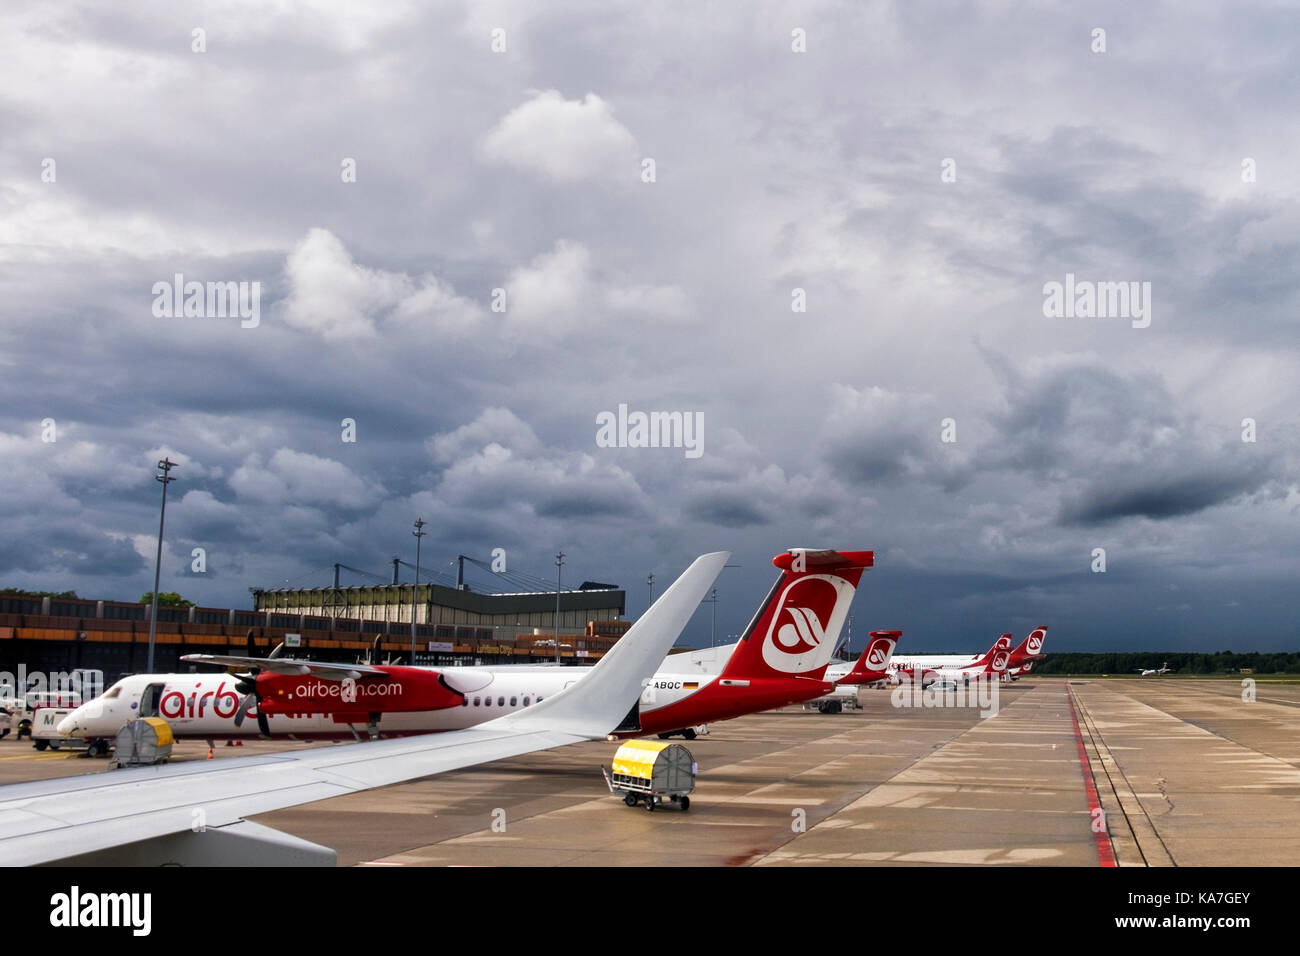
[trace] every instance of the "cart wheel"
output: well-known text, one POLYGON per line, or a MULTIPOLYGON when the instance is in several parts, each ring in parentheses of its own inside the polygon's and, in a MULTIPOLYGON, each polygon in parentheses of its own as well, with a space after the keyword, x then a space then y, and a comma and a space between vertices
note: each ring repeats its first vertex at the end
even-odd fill
POLYGON ((688 811, 690 806, 690 798, 684 795, 680 799, 680 806, 683 811, 688 811))
POLYGON ((635 795, 631 793, 626 793, 624 799, 625 804, 633 808, 637 803, 637 799, 635 795))
POLYGON ((36 750, 41 751, 46 750, 49 745, 48 741, 42 739, 34 741, 34 746, 36 750))
POLYGON ((645 809, 649 812, 653 812, 655 808, 655 799, 652 797, 647 797, 645 805, 645 809))

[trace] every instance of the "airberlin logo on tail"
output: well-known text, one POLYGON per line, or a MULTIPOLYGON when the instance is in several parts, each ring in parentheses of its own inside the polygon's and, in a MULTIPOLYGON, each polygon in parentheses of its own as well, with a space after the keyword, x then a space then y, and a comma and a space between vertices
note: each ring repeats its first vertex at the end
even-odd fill
POLYGON ((996 673, 1006 669, 1008 661, 1008 655, 1003 651, 999 651, 994 657, 992 663, 992 668, 996 673))
POLYGON ((873 644, 866 657, 866 662, 872 670, 883 670, 895 643, 891 640, 886 638, 878 638, 873 644))
POLYGON ((787 586, 780 596, 762 647, 763 659, 768 666, 781 673, 797 673, 814 669, 829 662, 833 647, 825 639, 827 632, 838 630, 855 589, 842 578, 824 573, 799 576, 787 586))
POLYGON ((1030 654, 1037 654, 1041 650, 1044 640, 1045 635, 1043 630, 1039 629, 1034 631, 1030 636, 1027 643, 1027 649, 1030 654))

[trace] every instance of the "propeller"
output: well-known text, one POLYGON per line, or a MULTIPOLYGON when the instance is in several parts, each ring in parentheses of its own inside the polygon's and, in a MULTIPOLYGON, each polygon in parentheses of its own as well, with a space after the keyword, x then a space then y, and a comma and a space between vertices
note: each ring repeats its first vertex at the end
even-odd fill
MULTIPOLYGON (((261 669, 255 667, 247 673, 235 675, 237 679, 236 689, 244 695, 234 717, 233 723, 237 727, 241 727, 249 709, 254 704, 261 703, 257 690, 257 679, 261 669)), ((259 706, 256 716, 260 735, 270 737, 269 722, 259 706)), ((246 637, 247 656, 256 657, 253 630, 249 628, 246 637)), ((279 644, 268 657, 275 657, 283 648, 283 644, 279 644)))
MULTIPOLYGON (((236 727, 241 727, 247 715, 249 709, 255 704, 260 704, 260 696, 257 690, 257 676, 260 671, 256 668, 249 673, 237 675, 236 689, 245 694, 235 714, 233 722, 236 727)), ((261 735, 269 737, 271 733, 267 717, 259 706, 256 713, 258 728, 261 735)))

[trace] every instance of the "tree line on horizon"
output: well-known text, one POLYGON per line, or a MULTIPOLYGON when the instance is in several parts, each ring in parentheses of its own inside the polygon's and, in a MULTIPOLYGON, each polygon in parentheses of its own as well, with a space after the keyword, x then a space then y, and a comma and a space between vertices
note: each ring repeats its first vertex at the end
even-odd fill
POLYGON ((1235 652, 1227 650, 1213 653, 1167 652, 1068 653, 1048 653, 1046 659, 1034 665, 1032 674, 1100 674, 1123 675, 1168 666, 1171 674, 1200 675, 1239 673, 1244 669, 1258 674, 1279 673, 1300 673, 1300 652, 1235 652))
MULTIPOLYGON (((58 592, 48 591, 29 590, 20 588, 8 587, 0 589, 0 595, 11 596, 48 597, 55 599, 78 599, 76 592, 71 590, 58 592)), ((189 607, 194 606, 194 602, 185 599, 177 592, 159 592, 159 606, 172 606, 189 607)), ((144 604, 152 604, 153 591, 151 591, 143 594, 137 603, 144 604)))

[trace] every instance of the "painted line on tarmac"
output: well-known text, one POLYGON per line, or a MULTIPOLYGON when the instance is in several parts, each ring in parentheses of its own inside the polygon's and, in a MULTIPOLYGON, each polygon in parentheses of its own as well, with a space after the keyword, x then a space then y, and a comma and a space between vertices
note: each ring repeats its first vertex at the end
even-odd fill
MULTIPOLYGON (((1089 807, 1090 820, 1104 819, 1090 762, 1086 752, 1075 706, 1074 698, 1066 684, 1065 688, 1070 704, 1073 727, 1083 779, 1089 807)), ((1116 867, 1116 863, 1114 851, 1107 828, 1097 829, 1094 825, 1093 830, 1098 855, 1099 865, 1103 867, 1116 867)))

